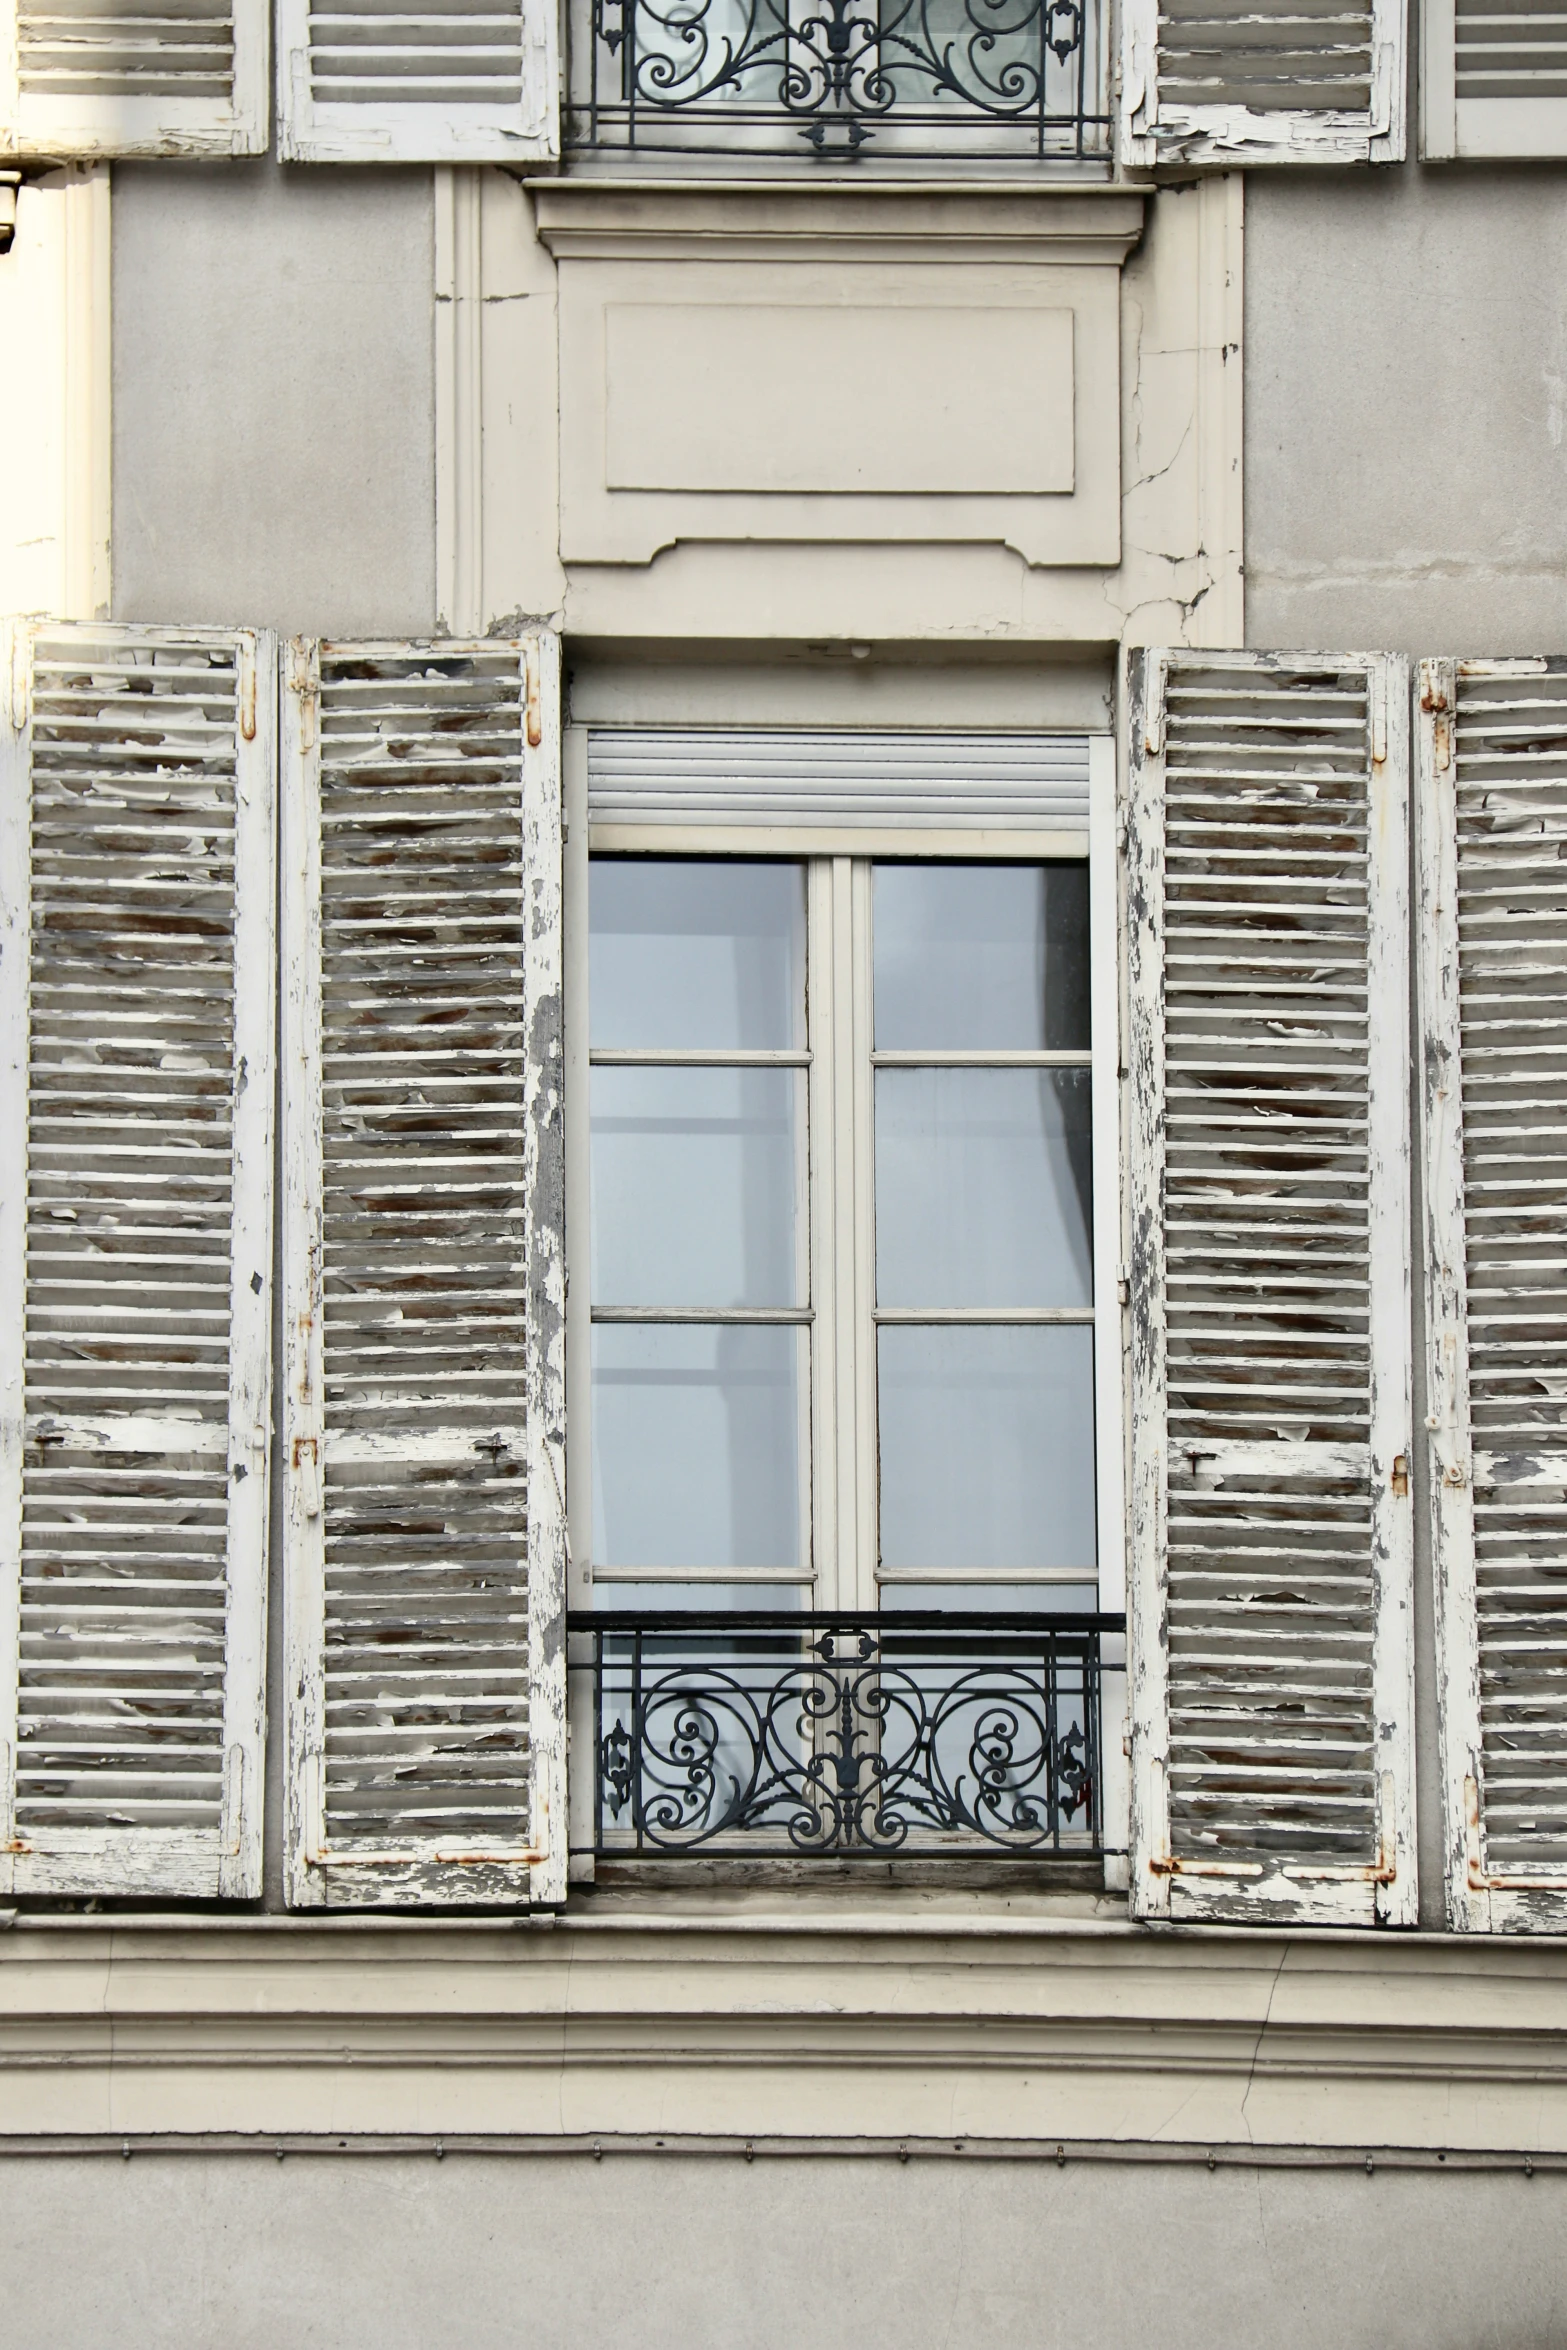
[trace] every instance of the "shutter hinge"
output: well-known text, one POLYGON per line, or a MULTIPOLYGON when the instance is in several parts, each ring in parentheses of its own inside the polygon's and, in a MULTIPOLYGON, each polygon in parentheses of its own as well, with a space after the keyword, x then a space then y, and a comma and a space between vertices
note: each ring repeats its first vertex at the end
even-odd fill
POLYGON ((1407 1497, 1409 1492, 1409 1466, 1407 1453, 1401 1452, 1393 1460, 1390 1480, 1391 1490, 1395 1497, 1407 1497))
POLYGON ((300 1478, 303 1513, 307 1519, 315 1519, 321 1515, 321 1488, 319 1454, 319 1440, 314 1437, 294 1437, 292 1445, 291 1459, 293 1468, 300 1478))

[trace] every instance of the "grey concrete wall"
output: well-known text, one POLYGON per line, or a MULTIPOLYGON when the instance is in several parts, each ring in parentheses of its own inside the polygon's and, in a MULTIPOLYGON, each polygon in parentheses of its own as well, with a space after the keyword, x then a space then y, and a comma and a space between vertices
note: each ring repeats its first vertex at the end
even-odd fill
POLYGON ((113 177, 113 586, 115 615, 136 621, 270 624, 286 630, 349 634, 428 632, 434 621, 433 190, 429 171, 286 170, 260 163, 115 166, 113 177))
POLYGON ((1245 489, 1248 641, 1261 647, 1368 646, 1418 653, 1496 654, 1567 651, 1567 168, 1412 165, 1389 172, 1250 174, 1246 194, 1245 489))
POLYGON ((626 2156, 289 2156, 221 2155, 0 2157, 7 2237, 1 2335, 9 2350, 216 2350, 500 2350, 501 2345, 633 2345, 648 2350, 1068 2350, 1407 2350, 1545 2350, 1567 2338, 1567 2177, 1557 2176, 1218 2170, 1131 2165, 758 2158, 626 2156))

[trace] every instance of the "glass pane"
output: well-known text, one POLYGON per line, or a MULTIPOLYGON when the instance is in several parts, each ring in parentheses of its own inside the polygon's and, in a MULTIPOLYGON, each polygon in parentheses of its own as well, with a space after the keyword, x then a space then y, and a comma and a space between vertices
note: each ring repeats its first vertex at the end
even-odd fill
POLYGON ((791 1567, 801 1564, 800 1487, 800 1400, 803 1387, 804 1333, 796 1327, 600 1326, 593 1330, 593 1462, 594 1564, 615 1567, 791 1567))
POLYGON ((592 1294, 595 1305, 778 1306, 804 1302, 800 1225, 803 1206, 803 1071, 792 1069, 699 1069, 610 1067, 592 1070, 592 1294))
POLYGON ((590 1042, 596 1046, 794 1049, 804 1042, 805 902, 804 868, 797 864, 596 859, 590 865, 590 1042))
POLYGON ((1085 1327, 890 1327, 878 1331, 881 1561, 887 1567, 1080 1568, 1092 1573, 1095 1561, 1093 1358, 1091 1329, 1085 1327))
POLYGON ((877 1300, 880 1305, 917 1307, 1084 1306, 1092 1303, 1090 1077, 1088 1069, 881 1068, 875 1074, 877 1300))
POLYGON ((873 901, 875 1044, 881 1050, 1088 1050, 1089 1043, 1087 866, 1078 862, 1037 866, 877 865, 873 901))

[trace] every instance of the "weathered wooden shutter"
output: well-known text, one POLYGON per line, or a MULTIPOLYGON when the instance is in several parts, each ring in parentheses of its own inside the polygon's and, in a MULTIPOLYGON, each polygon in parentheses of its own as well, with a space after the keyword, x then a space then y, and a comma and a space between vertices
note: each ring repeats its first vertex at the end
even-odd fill
POLYGON ((270 1396, 275 646, 257 633, 11 623, 0 652, 0 1324, 0 1880, 12 1891, 254 1897, 260 1890, 265 1583, 270 1396))
POLYGON ((1556 158, 1567 154, 1567 20, 1560 11, 1528 6, 1518 0, 1423 0, 1420 56, 1421 154, 1428 160, 1495 157, 1556 158))
POLYGON ((1408 1193, 1407 670, 1385 656, 1154 653, 1134 658, 1129 675, 1129 975, 1131 1120, 1133 1909, 1141 1915, 1361 1924, 1414 1917, 1408 1193))
POLYGON ((324 162, 406 161, 531 163, 559 155, 558 47, 555 0, 488 0, 482 9, 465 0, 430 0, 420 9, 395 10, 369 0, 278 0, 278 148, 284 159, 324 162))
POLYGON ((177 9, 125 0, 0 0, 0 155, 81 159, 139 156, 236 156, 265 152, 268 137, 269 23, 267 0, 181 0, 177 9))
POLYGON ((1457 1929, 1567 1926, 1567 864, 1567 661, 1426 662, 1419 671, 1417 806, 1431 1507, 1435 1541, 1448 1915, 1457 1929))
POLYGON ((1175 163, 1256 164, 1401 160, 1404 152, 1405 0, 1254 0, 1218 7, 1213 0, 1122 0, 1119 135, 1122 162, 1135 169, 1175 163))
POLYGON ((294 645, 285 690, 285 1293, 290 1887, 295 1904, 507 1904, 564 1897, 564 1320, 558 647, 543 633, 519 641, 294 645))

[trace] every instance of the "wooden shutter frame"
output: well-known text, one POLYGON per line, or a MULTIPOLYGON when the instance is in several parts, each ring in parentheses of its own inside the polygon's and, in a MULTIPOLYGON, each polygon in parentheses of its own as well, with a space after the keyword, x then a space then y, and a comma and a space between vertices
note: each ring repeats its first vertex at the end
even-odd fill
MULTIPOLYGON (((1384 1181, 1371 1196, 1373 1268, 1380 1228, 1384 1274, 1371 1280, 1371 1479, 1376 1593, 1372 1700, 1377 1748, 1389 1758, 1378 1774, 1378 1863, 1373 1869, 1280 1869, 1259 1882, 1248 1868, 1183 1860, 1172 1853, 1169 1784, 1167 1361, 1163 1265, 1164 1064, 1163 956, 1165 692, 1170 673, 1183 667, 1259 675, 1311 666, 1365 669, 1371 691, 1372 767, 1368 885, 1368 999, 1386 1001, 1408 949, 1408 884, 1404 813, 1409 762, 1407 665, 1395 656, 1151 651, 1130 654, 1123 679, 1123 778, 1128 846, 1127 984, 1128 988, 1131 1458, 1128 1509, 1132 1914, 1151 1921, 1171 1917, 1173 1880, 1182 1877, 1191 1916, 1206 1880, 1211 1915, 1262 1923, 1364 1924, 1369 1891, 1378 1924, 1410 1924, 1417 1918, 1413 1760, 1413 1522, 1407 1495, 1411 1412, 1407 983, 1392 987, 1394 1010, 1371 1047, 1373 1124, 1380 1124, 1384 1181), (1389 1257, 1403 1279, 1387 1278, 1389 1257)), ((1278 1446, 1279 1464, 1307 1447, 1278 1446)))
POLYGON ((277 0, 277 84, 278 152, 280 160, 328 163, 534 164, 559 160, 559 40, 555 0, 523 0, 523 95, 517 106, 451 108, 432 100, 355 104, 316 99, 311 84, 310 51, 311 0, 277 0))
POLYGON ((1164 165, 1254 165, 1402 161, 1405 153, 1405 72, 1407 0, 1371 0, 1373 54, 1370 107, 1366 112, 1311 109, 1261 111, 1235 104, 1164 105, 1159 86, 1160 0, 1121 0, 1116 144, 1123 169, 1144 170, 1164 165))
POLYGON ((127 157, 212 158, 264 154, 268 146, 270 86, 270 12, 268 0, 228 0, 233 34, 233 92, 227 105, 212 99, 159 96, 50 98, 22 91, 20 84, 20 0, 0 0, 0 158, 88 161, 127 157))
MULTIPOLYGON (((288 1899, 295 1907, 558 1904, 565 1898, 568 1864, 565 1746, 566 1481, 560 660, 558 638, 541 628, 516 644, 523 680, 524 990, 528 1021, 523 1108, 527 1233, 526 1421, 528 1558, 527 1588, 531 1829, 529 1846, 503 1856, 405 1851, 327 1850, 325 1831, 324 1738, 324 1469, 330 1435, 324 1415, 322 1212, 323 1120, 320 1055, 321 924, 319 771, 320 641, 296 638, 288 649, 283 695, 284 1183, 284 1544, 288 1707, 285 1809, 288 1899)), ((444 639, 426 646, 407 641, 351 648, 369 654, 495 652, 495 642, 444 639)))
POLYGON ((1457 87, 1457 0, 1421 0, 1420 91, 1420 155, 1426 161, 1462 159, 1556 159, 1567 155, 1567 96, 1476 98, 1460 97, 1457 87))
MULTIPOLYGON (((0 1119, 0 1500, 0 1887, 16 1893, 148 1894, 175 1897, 253 1899, 261 1894, 271 1379, 276 644, 269 632, 23 622, 0 624, 0 1082, 11 1095, 15 1113, 0 1119), (235 774, 233 1178, 230 1236, 229 1417, 218 1444, 179 1439, 188 1450, 223 1450, 228 1474, 222 1806, 218 1831, 103 1828, 18 1838, 14 1814, 19 1651, 20 1533, 26 1427, 23 1411, 27 1231, 32 653, 40 635, 78 637, 86 645, 235 649, 239 674, 235 774)), ((52 1422, 51 1438, 64 1452, 147 1451, 149 1424, 126 1415, 117 1421, 52 1422)))
POLYGON ((1428 1398, 1426 1470, 1434 1557, 1444 1869, 1448 1923, 1454 1931, 1567 1930, 1567 1877, 1552 1870, 1492 1869, 1487 1855, 1480 1683, 1475 1488, 1500 1467, 1512 1485, 1562 1484, 1549 1473, 1550 1452, 1509 1460, 1475 1450, 1470 1404, 1456 799, 1459 677, 1526 679, 1549 675, 1553 664, 1536 657, 1487 661, 1425 660, 1417 671, 1416 827, 1423 1148, 1421 1152, 1428 1398))

